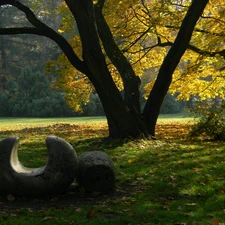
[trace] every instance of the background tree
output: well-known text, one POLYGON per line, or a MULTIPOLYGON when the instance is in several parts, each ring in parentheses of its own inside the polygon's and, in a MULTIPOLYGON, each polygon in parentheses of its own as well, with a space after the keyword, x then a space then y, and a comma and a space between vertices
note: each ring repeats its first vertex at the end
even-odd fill
MULTIPOLYGON (((77 113, 73 113, 66 104, 62 88, 57 92, 49 82, 55 81, 56 77, 53 72, 47 76, 44 75, 44 72, 46 60, 50 60, 56 59, 61 52, 54 42, 47 38, 26 34, 28 35, 6 36, 1 36, 0 60, 1 64, 0 69, 1 88, 0 101, 2 107, 1 109, 0 116, 20 116, 31 117, 67 116, 78 115, 77 113), (47 85, 37 86, 37 81, 39 78, 41 82, 46 82, 47 85), (26 72, 27 76, 21 76, 26 72)), ((32 7, 36 14, 43 19, 56 29, 58 29, 60 21, 60 16, 56 14, 56 7, 59 1, 48 1, 44 2, 44 5, 40 5, 38 0, 37 2, 32 1, 32 7), (44 12, 42 8, 46 8, 44 12)), ((25 15, 13 7, 8 6, 1 10, 1 22, 6 26, 14 27, 19 26, 28 26, 29 24, 25 19, 25 15)))
MULTIPOLYGON (((162 39, 157 37, 157 45, 171 46, 160 68, 156 81, 148 98, 147 103, 142 114, 140 108, 139 94, 140 78, 136 75, 131 63, 125 56, 113 36, 109 26, 105 19, 103 11, 105 0, 94 1, 90 0, 85 1, 79 0, 73 1, 65 0, 65 3, 69 9, 73 18, 74 18, 79 32, 82 50, 82 57, 78 57, 72 46, 64 37, 42 22, 41 17, 35 16, 31 9, 18 1, 8 0, 3 0, 0 4, 2 6, 11 5, 24 12, 28 20, 33 26, 19 27, 12 28, 6 27, 0 29, 0 34, 34 34, 48 37, 56 42, 60 47, 72 65, 81 73, 85 74, 94 87, 100 98, 108 121, 110 136, 115 138, 134 137, 140 137, 154 135, 156 121, 164 98, 172 81, 172 75, 189 44, 194 28, 208 1, 206 0, 201 1, 193 0, 191 5, 186 6, 186 14, 182 22, 178 31, 171 36, 175 37, 173 42, 162 43, 162 39), (123 96, 114 81, 106 61, 105 54, 114 66, 121 78, 124 87, 123 96)), ((133 11, 138 5, 138 1, 129 1, 129 5, 133 11)), ((156 25, 159 21, 155 21, 151 28, 157 33, 156 25)), ((138 14, 135 18, 140 21, 143 16, 138 14)), ((131 46, 139 42, 141 38, 139 37, 131 46)), ((174 4, 172 1, 172 6, 177 7, 176 0, 174 4)), ((143 0, 141 4, 145 7, 147 6, 143 0)), ((163 6, 163 1, 160 1, 160 7, 163 6)), ((112 1, 117 5, 120 1, 112 1)), ((128 3, 124 0, 123 4, 128 3)), ((146 8, 147 12, 151 16, 146 8)))
POLYGON ((33 72, 30 67, 25 67, 18 76, 17 82, 13 79, 8 79, 5 83, 5 92, 0 94, 0 103, 2 107, 0 114, 0 116, 6 116, 29 117, 52 117, 71 116, 75 115, 68 107, 65 100, 64 95, 60 92, 51 90, 51 84, 49 78, 45 74, 38 72, 33 72))

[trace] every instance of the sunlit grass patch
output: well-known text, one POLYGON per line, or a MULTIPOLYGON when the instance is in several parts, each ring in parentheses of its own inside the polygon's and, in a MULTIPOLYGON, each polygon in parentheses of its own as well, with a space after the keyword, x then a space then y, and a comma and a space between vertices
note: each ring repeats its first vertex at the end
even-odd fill
POLYGON ((4 130, 4 126, 1 126, 0 137, 2 138, 13 135, 21 137, 19 148, 19 157, 22 163, 29 167, 43 166, 47 161, 47 149, 45 143, 46 135, 57 135, 67 140, 74 148, 78 155, 87 151, 105 151, 114 160, 117 181, 116 182, 115 197, 111 198, 106 195, 97 201, 98 192, 91 196, 83 192, 76 193, 92 203, 82 203, 63 206, 57 204, 57 199, 54 206, 40 208, 34 213, 33 209, 18 209, 13 211, 0 211, 0 224, 8 225, 23 224, 76 224, 78 220, 80 224, 109 224, 114 225, 123 224, 144 225, 151 224, 155 225, 164 224, 168 225, 183 224, 194 224, 211 225, 213 220, 225 224, 225 148, 222 142, 198 141, 189 140, 186 136, 189 128, 189 123, 169 122, 159 122, 157 129, 159 139, 155 141, 151 140, 119 141, 104 141, 108 134, 106 122, 92 123, 80 123, 70 124, 65 122, 50 124, 41 127, 34 124, 30 127, 26 127, 4 130), (94 210, 93 216, 87 217, 91 210, 94 210), (10 213, 15 216, 9 217, 10 213))

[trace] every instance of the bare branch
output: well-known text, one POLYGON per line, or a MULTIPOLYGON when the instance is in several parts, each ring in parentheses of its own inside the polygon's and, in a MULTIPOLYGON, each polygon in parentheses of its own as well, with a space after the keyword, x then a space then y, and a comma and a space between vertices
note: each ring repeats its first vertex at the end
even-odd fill
POLYGON ((105 0, 98 0, 97 4, 100 9, 102 10, 104 6, 105 0))
POLYGON ((131 43, 130 42, 129 46, 125 47, 122 51, 124 53, 125 52, 132 47, 140 40, 143 38, 141 37, 143 37, 149 32, 150 28, 147 29, 147 30, 143 32, 140 36, 131 43))
MULTIPOLYGON (((224 33, 218 33, 205 30, 197 28, 196 29, 195 27, 194 32, 197 32, 211 35, 220 37, 224 37, 225 35, 224 33)), ((179 26, 175 26, 167 25, 165 27, 170 29, 174 29, 179 31, 180 27, 179 26)))
POLYGON ((225 24, 225 21, 222 20, 214 17, 208 16, 201 16, 201 18, 205 19, 209 19, 216 20, 216 21, 221 23, 224 24, 225 24))

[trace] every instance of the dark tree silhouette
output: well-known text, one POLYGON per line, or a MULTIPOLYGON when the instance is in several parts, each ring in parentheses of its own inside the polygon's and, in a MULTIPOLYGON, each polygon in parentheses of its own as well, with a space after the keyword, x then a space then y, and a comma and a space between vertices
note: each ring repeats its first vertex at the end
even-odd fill
POLYGON ((105 0, 100 0, 94 5, 92 0, 65 0, 77 24, 82 44, 82 60, 80 60, 66 39, 58 33, 38 19, 29 7, 16 0, 1 0, 0 6, 8 5, 12 5, 25 14, 27 19, 33 26, 29 27, 7 28, 0 28, 0 35, 33 34, 48 37, 57 43, 67 57, 71 64, 79 71, 87 76, 94 86, 100 98, 107 118, 110 137, 115 138, 128 138, 126 137, 138 138, 154 136, 156 123, 160 110, 161 105, 171 83, 173 73, 188 46, 195 26, 209 0, 193 0, 182 22, 182 24, 176 38, 162 64, 154 86, 148 98, 147 103, 143 111, 140 110, 139 93, 140 80, 136 75, 130 64, 118 47, 109 28, 102 12, 105 0), (109 71, 101 48, 100 41, 101 41, 108 57, 115 66, 120 74, 122 78, 124 86, 124 93, 123 97, 115 84, 109 71))

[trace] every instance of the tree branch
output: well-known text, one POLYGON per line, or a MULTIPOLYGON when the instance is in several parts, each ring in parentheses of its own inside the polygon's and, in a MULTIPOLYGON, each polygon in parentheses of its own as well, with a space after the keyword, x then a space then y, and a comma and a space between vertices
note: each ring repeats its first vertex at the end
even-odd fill
MULTIPOLYGON (((194 32, 197 32, 211 35, 220 37, 224 37, 225 35, 224 33, 218 33, 205 30, 197 28, 196 29, 195 27, 194 32)), ((179 26, 175 26, 167 25, 164 27, 171 29, 179 30, 181 28, 179 26)))
MULTIPOLYGON (((203 55, 211 57, 216 57, 214 56, 219 55, 225 58, 225 49, 224 49, 220 51, 215 51, 211 52, 209 51, 203 50, 193 45, 189 44, 188 45, 187 49, 199 54, 199 55, 203 55)), ((138 51, 139 52, 142 51, 149 51, 154 48, 157 47, 172 47, 174 43, 169 41, 167 42, 159 42, 156 44, 155 45, 144 48, 142 50, 138 51)), ((129 53, 134 54, 138 52, 135 52, 126 51, 129 53)))
POLYGON ((73 49, 66 39, 61 35, 45 24, 39 20, 31 10, 20 2, 16 0, 4 0, 0 2, 0 6, 5 5, 11 5, 15 7, 24 13, 25 13, 27 20, 35 27, 8 28, 0 28, 0 35, 5 35, 26 34, 33 34, 47 37, 56 42, 67 57, 70 62, 75 68, 81 72, 86 74, 87 70, 85 65, 83 61, 80 60, 73 50, 73 49))
MULTIPOLYGON (((192 51, 201 55, 205 55, 211 57, 216 57, 214 56, 219 55, 225 58, 225 48, 224 50, 211 52, 209 51, 203 50, 193 45, 189 44, 188 43, 187 49, 191 50, 192 51)), ((158 46, 160 47, 173 46, 173 43, 171 42, 166 42, 159 44, 159 43, 154 46, 154 47, 158 46)))
POLYGON ((115 41, 110 29, 103 15, 101 5, 99 7, 98 3, 96 6, 95 4, 95 10, 96 22, 100 39, 101 39, 103 46, 107 55, 113 64, 117 69, 123 81, 124 89, 124 98, 128 105, 133 107, 136 111, 136 112, 140 113, 139 90, 140 81, 139 77, 137 77, 130 63, 119 48, 116 42, 115 41))
POLYGON ((98 0, 97 4, 100 9, 102 10, 104 6, 105 2, 105 0, 98 0))

